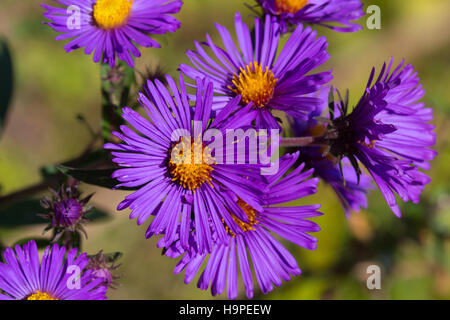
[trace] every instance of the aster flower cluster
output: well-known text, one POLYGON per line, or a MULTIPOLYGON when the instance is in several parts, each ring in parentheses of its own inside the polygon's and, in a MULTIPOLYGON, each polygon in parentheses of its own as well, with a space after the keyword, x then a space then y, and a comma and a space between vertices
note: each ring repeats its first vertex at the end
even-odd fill
MULTIPOLYGON (((348 94, 343 98, 338 90, 330 86, 332 70, 318 71, 329 59, 327 39, 312 29, 316 24, 341 32, 353 32, 362 28, 354 22, 363 16, 361 0, 257 0, 260 12, 249 26, 238 11, 234 18, 234 32, 219 24, 214 25, 221 40, 215 41, 208 33, 204 42, 195 41, 193 49, 185 52, 191 63, 179 65, 179 74, 175 77, 167 75, 146 81, 137 97, 138 107, 120 105, 120 118, 116 126, 109 124, 103 149, 107 151, 110 170, 70 171, 72 175, 82 177, 95 171, 96 177, 105 171, 113 174, 100 179, 99 185, 117 189, 133 190, 118 203, 118 211, 128 209, 138 225, 148 223, 145 238, 159 237, 157 244, 165 256, 179 260, 174 269, 175 274, 184 271, 186 284, 198 277, 197 286, 215 296, 225 292, 232 300, 239 296, 239 277, 247 298, 255 296, 254 279, 264 294, 301 273, 297 260, 282 243, 287 242, 308 250, 315 250, 318 240, 311 234, 320 231, 320 204, 299 206, 299 201, 316 193, 319 180, 333 188, 347 215, 368 207, 368 192, 377 186, 394 214, 401 217, 397 198, 417 203, 429 179, 421 170, 427 170, 436 153, 432 148, 435 142, 432 111, 420 101, 425 93, 412 66, 401 62, 396 68, 392 59, 383 65, 377 76, 373 68, 366 87, 356 106, 350 106, 348 94), (279 155, 279 145, 286 147, 286 154, 279 155), (115 186, 105 183, 110 178, 115 186)), ((136 46, 159 48, 150 35, 176 31, 181 25, 174 16, 183 4, 178 0, 56 0, 60 7, 44 5, 47 24, 60 34, 56 40, 73 39, 64 46, 67 52, 82 48, 97 61, 115 71, 119 59, 132 68, 140 52, 136 46)), ((112 273, 117 267, 111 257, 100 252, 94 256, 78 255, 70 240, 46 248, 40 261, 35 241, 4 252, 5 263, 0 264, 0 298, 37 300, 60 299, 104 299, 107 288, 115 286, 118 278, 112 273), (67 269, 80 270, 76 290, 68 290, 69 277, 67 269)), ((48 212, 43 216, 51 221, 46 229, 54 231, 53 243, 69 232, 83 231, 91 195, 82 199, 76 184, 53 192, 53 198, 45 197, 41 204, 48 212)), ((104 104, 104 113, 118 113, 104 104)), ((121 72, 114 83, 123 81, 121 72)), ((88 178, 85 182, 92 183, 96 179, 88 178)))

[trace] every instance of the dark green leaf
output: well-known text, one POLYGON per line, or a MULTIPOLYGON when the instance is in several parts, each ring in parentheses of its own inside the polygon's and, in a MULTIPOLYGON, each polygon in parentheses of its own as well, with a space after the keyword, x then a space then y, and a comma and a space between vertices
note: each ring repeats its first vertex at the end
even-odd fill
POLYGON ((69 161, 62 164, 62 165, 70 167, 85 167, 89 165, 100 164, 98 163, 103 164, 108 162, 110 158, 110 153, 103 149, 98 149, 100 150, 93 151, 82 156, 82 158, 77 159, 74 161, 69 161))
MULTIPOLYGON (((117 180, 116 180, 111 177, 112 173, 116 170, 115 168, 107 169, 100 169, 94 170, 74 168, 61 165, 56 167, 63 173, 70 176, 80 181, 90 184, 112 189, 118 184, 117 180)), ((117 188, 123 190, 137 190, 130 188, 117 188)))
POLYGON ((0 209, 0 227, 4 227, 11 228, 23 226, 28 225, 33 225, 46 223, 45 219, 38 216, 37 213, 41 213, 45 210, 41 208, 39 200, 27 200, 18 202, 12 204, 7 207, 0 209))
POLYGON ((4 126, 4 123, 9 105, 11 100, 13 89, 13 73, 12 60, 11 55, 5 40, 0 39, 0 134, 4 126))

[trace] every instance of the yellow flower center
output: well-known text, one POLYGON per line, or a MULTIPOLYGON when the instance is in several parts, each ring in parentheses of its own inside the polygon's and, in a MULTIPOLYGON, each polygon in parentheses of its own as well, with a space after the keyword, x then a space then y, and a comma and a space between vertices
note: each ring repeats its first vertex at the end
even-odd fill
POLYGON ((33 294, 28 297, 27 300, 60 300, 55 298, 54 298, 48 294, 44 292, 36 291, 37 292, 33 294))
POLYGON ((95 20, 99 27, 106 30, 113 29, 125 25, 128 19, 131 9, 134 0, 98 0, 93 8, 93 16, 95 20))
MULTIPOLYGON (((237 204, 241 207, 248 218, 248 222, 244 222, 242 221, 233 214, 230 212, 231 215, 233 219, 236 223, 241 229, 242 231, 246 232, 250 230, 255 230, 253 226, 259 222, 256 219, 257 211, 245 202, 239 198, 237 202, 237 204)), ((234 237, 236 236, 231 230, 225 223, 222 219, 225 226, 225 228, 227 232, 230 236, 234 237)))
POLYGON ((289 13, 294 14, 296 13, 304 7, 305 7, 308 1, 309 0, 275 0, 275 7, 278 13, 289 13))
POLYGON ((171 157, 168 166, 170 175, 172 176, 172 181, 176 181, 186 189, 194 190, 200 187, 204 182, 208 182, 212 187, 211 180, 211 173, 214 169, 210 165, 215 163, 215 159, 211 155, 211 151, 208 147, 204 146, 202 140, 198 138, 192 141, 194 139, 185 139, 181 138, 179 142, 173 146, 170 153, 171 157))
POLYGON ((275 79, 274 74, 267 68, 263 73, 262 67, 257 62, 253 62, 246 66, 246 69, 240 68, 240 73, 238 77, 235 73, 232 81, 235 87, 233 89, 230 85, 228 88, 238 95, 242 95, 242 103, 247 104, 253 102, 254 106, 260 107, 264 107, 267 102, 272 98, 274 91, 275 85, 278 79, 275 79))

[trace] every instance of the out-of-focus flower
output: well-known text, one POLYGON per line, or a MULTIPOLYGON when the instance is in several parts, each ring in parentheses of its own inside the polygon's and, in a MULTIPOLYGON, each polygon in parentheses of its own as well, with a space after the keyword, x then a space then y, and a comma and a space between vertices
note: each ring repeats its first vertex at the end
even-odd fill
MULTIPOLYGON (((328 152, 326 146, 308 146, 301 149, 300 161, 305 163, 308 168, 313 168, 315 175, 331 186, 336 193, 345 211, 347 216, 353 211, 357 212, 362 208, 367 208, 367 194, 372 187, 370 176, 362 172, 359 178, 347 159, 343 159, 342 164, 342 171, 339 165, 339 160, 328 152)), ((327 130, 327 122, 316 120, 321 117, 326 109, 330 87, 325 87, 319 92, 319 97, 323 102, 311 113, 306 121, 304 120, 291 118, 290 121, 293 134, 300 137, 305 136, 321 137, 327 130)))
POLYGON ((293 117, 306 119, 308 114, 321 102, 316 98, 304 96, 320 89, 322 85, 331 80, 331 71, 309 74, 313 70, 324 63, 329 57, 326 50, 328 43, 324 37, 316 38, 316 32, 309 28, 298 26, 280 52, 278 56, 280 32, 279 24, 276 19, 267 15, 264 22, 255 17, 254 34, 250 33, 248 26, 242 22, 240 13, 236 13, 235 20, 236 34, 240 50, 236 47, 228 30, 223 26, 216 24, 224 45, 224 49, 215 45, 208 34, 205 46, 211 49, 214 56, 213 59, 199 43, 195 42, 197 51, 190 51, 186 52, 194 67, 181 64, 180 69, 184 74, 192 79, 206 77, 214 83, 215 96, 213 110, 220 110, 237 95, 242 95, 242 106, 252 102, 257 114, 255 124, 257 128, 274 128, 281 129, 276 117, 272 115, 272 110, 279 110, 285 112, 293 117))
POLYGON ((50 20, 47 24, 62 35, 56 36, 56 40, 73 39, 64 46, 67 53, 80 48, 85 48, 85 53, 89 55, 94 51, 93 58, 94 62, 108 63, 113 67, 116 62, 116 57, 126 62, 130 67, 134 66, 133 56, 140 57, 140 53, 135 44, 145 47, 161 47, 158 43, 148 35, 155 34, 162 34, 176 31, 180 26, 180 22, 171 15, 178 13, 182 5, 182 1, 176 0, 74 0, 70 1, 56 0, 54 1, 66 7, 53 7, 45 4, 41 4, 46 11, 43 16, 50 20))
MULTIPOLYGON (((252 264, 257 282, 264 294, 273 290, 274 286, 280 286, 283 281, 288 281, 301 272, 294 257, 289 252, 273 235, 276 235, 304 248, 311 250, 315 249, 317 240, 307 233, 321 230, 317 224, 307 219, 322 215, 318 210, 320 205, 296 206, 278 206, 281 204, 315 194, 318 178, 305 180, 312 175, 313 169, 302 172, 304 165, 299 166, 282 178, 298 159, 299 153, 289 154, 280 159, 280 170, 276 175, 268 176, 264 181, 263 209, 259 210, 255 209, 240 198, 235 198, 236 207, 227 206, 240 228, 238 232, 234 232, 227 228, 228 238, 226 242, 215 243, 211 254, 202 253, 197 250, 195 235, 198 228, 190 235, 191 246, 189 251, 185 251, 178 242, 173 243, 165 253, 168 257, 175 258, 184 255, 175 268, 175 274, 185 269, 185 283, 190 283, 199 271, 201 266, 205 264, 197 285, 200 289, 205 290, 210 286, 212 295, 221 295, 227 286, 227 291, 229 299, 235 299, 238 294, 238 268, 239 266, 247 297, 252 298, 254 294, 253 278, 251 268, 252 264), (237 217, 239 211, 243 212, 248 218, 246 223, 237 217)), ((166 248, 168 244, 162 238, 157 246, 166 248)))
POLYGON ((324 137, 330 146, 330 153, 337 157, 347 157, 355 168, 357 173, 361 173, 358 162, 365 166, 373 178, 393 212, 400 217, 401 213, 396 201, 395 193, 399 195, 402 200, 418 203, 420 195, 426 184, 430 182, 430 178, 418 169, 429 169, 429 162, 438 154, 430 148, 435 144, 434 126, 428 123, 433 118, 432 109, 426 108, 423 102, 419 102, 425 92, 419 83, 419 79, 412 65, 404 65, 404 61, 391 72, 393 58, 389 64, 385 63, 376 81, 372 84, 375 73, 375 68, 371 73, 365 92, 354 109, 349 114, 347 102, 336 100, 334 108, 339 111, 339 115, 333 119, 324 137))
POLYGON ((261 6, 265 12, 277 17, 280 21, 281 27, 284 33, 288 30, 290 25, 296 25, 302 23, 308 23, 321 25, 340 32, 354 32, 362 29, 362 27, 351 21, 357 20, 364 15, 362 2, 359 0, 256 0, 261 6))
POLYGON ((52 229, 56 232, 53 241, 57 241, 65 231, 74 232, 80 229, 87 238, 87 234, 83 226, 89 220, 85 215, 94 208, 88 204, 93 195, 93 193, 83 198, 82 199, 81 194, 78 189, 78 182, 71 181, 66 185, 62 185, 58 191, 51 189, 50 190, 54 196, 51 198, 46 196, 41 201, 41 206, 48 211, 44 214, 38 214, 43 218, 51 220, 45 231, 52 229))
POLYGON ((117 285, 116 279, 117 280, 121 277, 114 274, 114 271, 118 269, 121 265, 115 265, 114 261, 110 261, 107 256, 104 255, 102 251, 99 251, 95 256, 89 257, 89 262, 86 268, 92 270, 94 276, 103 280, 101 284, 109 288, 116 289, 117 285))
POLYGON ((88 262, 85 252, 77 257, 77 250, 73 249, 66 254, 66 249, 55 244, 50 249, 49 245, 45 250, 41 261, 40 262, 37 246, 33 240, 22 246, 16 246, 14 250, 8 247, 3 254, 4 263, 0 263, 0 300, 105 300, 107 288, 101 285, 102 280, 95 278, 91 270, 84 270, 88 262))
MULTIPOLYGON (((215 129, 225 136, 226 129, 237 129, 249 125, 255 118, 256 112, 251 110, 251 104, 244 108, 239 107, 240 97, 233 98, 213 119, 212 109, 213 87, 211 82, 198 79, 195 109, 191 109, 182 75, 180 73, 180 83, 179 88, 170 76, 165 77, 171 92, 158 80, 148 83, 148 98, 140 92, 138 100, 148 115, 148 120, 130 108, 123 108, 122 116, 131 126, 121 126, 122 133, 113 132, 124 144, 107 143, 103 148, 112 150, 113 161, 122 167, 114 172, 113 177, 121 183, 117 185, 139 189, 125 198, 118 206, 118 210, 131 209, 130 219, 136 218, 139 226, 151 216, 155 216, 147 229, 146 238, 159 234, 165 234, 167 243, 173 242, 177 236, 177 229, 181 227, 181 245, 187 249, 190 245, 188 241, 192 222, 197 225, 196 239, 200 252, 210 251, 213 246, 212 232, 216 232, 218 240, 224 240, 228 237, 222 219, 234 233, 239 227, 225 207, 238 195, 247 203, 259 210, 261 209, 258 196, 260 187, 247 179, 249 175, 260 175, 252 164, 226 164, 212 155, 211 141, 204 141, 203 134, 210 129, 215 129), (139 134, 132 130, 131 125, 139 134)), ((243 214, 238 217, 245 220, 243 214)))

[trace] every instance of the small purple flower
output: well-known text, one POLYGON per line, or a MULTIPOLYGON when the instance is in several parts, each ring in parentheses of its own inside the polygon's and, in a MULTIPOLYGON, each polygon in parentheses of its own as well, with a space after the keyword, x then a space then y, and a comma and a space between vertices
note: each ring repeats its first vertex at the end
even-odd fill
POLYGON ((45 250, 41 262, 40 261, 37 247, 35 241, 31 241, 21 247, 17 245, 14 250, 10 248, 6 249, 3 255, 5 263, 0 263, 0 300, 105 300, 107 288, 101 285, 101 279, 95 279, 91 270, 85 270, 89 260, 84 253, 78 256, 76 248, 66 253, 66 249, 55 244, 50 249, 49 245, 45 250))
POLYGON ((52 193, 53 197, 44 197, 41 202, 41 206, 48 212, 45 214, 38 214, 43 218, 51 220, 46 230, 54 229, 55 233, 53 241, 57 241, 65 231, 74 232, 78 230, 82 231, 87 237, 83 224, 90 220, 85 216, 94 208, 88 204, 93 195, 93 193, 83 198, 82 199, 81 194, 78 189, 78 182, 74 181, 70 181, 67 185, 62 185, 58 191, 50 189, 52 193))
MULTIPOLYGON (((199 271, 201 266, 205 265, 197 284, 200 289, 205 290, 211 285, 211 292, 213 296, 222 294, 226 286, 229 299, 235 299, 238 294, 238 267, 241 274, 247 297, 252 298, 254 293, 251 265, 258 284, 264 294, 273 290, 274 286, 280 286, 283 281, 289 281, 292 276, 300 275, 301 271, 298 266, 296 260, 289 252, 273 235, 276 235, 304 248, 311 250, 315 250, 317 240, 307 233, 321 230, 317 224, 306 219, 322 215, 318 211, 319 205, 298 206, 292 207, 278 205, 314 194, 318 182, 317 178, 306 180, 312 174, 313 170, 302 172, 304 165, 299 166, 282 178, 298 159, 298 153, 284 156, 280 161, 280 170, 276 175, 270 176, 263 183, 265 193, 262 197, 263 201, 263 206, 261 210, 257 210, 238 197, 234 203, 228 203, 228 210, 233 213, 233 218, 239 225, 241 230, 237 233, 231 232, 228 228, 228 240, 224 242, 216 242, 210 254, 202 253, 197 250, 195 236, 196 228, 189 240, 191 244, 190 250, 185 251, 177 241, 165 251, 166 255, 172 258, 183 256, 175 268, 174 272, 179 273, 185 268, 185 283, 190 283, 199 271), (237 216, 239 211, 243 212, 248 218, 246 222, 239 220, 237 216)), ((159 248, 168 246, 163 238, 158 244, 159 248)))
POLYGON ((182 1, 176 0, 73 0, 69 1, 55 0, 54 1, 65 6, 64 8, 50 6, 42 4, 43 8, 47 10, 43 16, 50 20, 47 24, 62 35, 56 36, 56 40, 63 40, 75 38, 65 45, 66 52, 70 52, 76 49, 85 47, 85 53, 89 55, 94 52, 93 58, 94 62, 109 63, 112 68, 116 63, 116 56, 127 63, 131 67, 135 66, 132 56, 140 57, 140 53, 135 44, 145 47, 161 47, 158 43, 148 35, 153 34, 162 34, 176 31, 180 26, 180 22, 170 15, 178 13, 182 5, 182 1))
MULTIPOLYGON (((361 173, 359 180, 354 170, 347 159, 343 159, 342 173, 338 163, 338 159, 328 153, 325 146, 312 146, 310 147, 302 147, 301 152, 300 161, 304 162, 308 168, 314 168, 314 175, 318 177, 331 186, 337 195, 344 209, 347 216, 353 211, 357 212, 362 208, 367 208, 367 193, 372 187, 370 176, 364 173, 361 173)), ((319 93, 319 98, 324 102, 311 112, 307 121, 291 118, 290 121, 292 130, 294 135, 299 137, 308 136, 319 137, 325 133, 327 129, 327 123, 318 121, 317 118, 323 116, 324 111, 327 107, 328 98, 330 87, 324 87, 319 93)))
POLYGON ((265 12, 277 17, 280 21, 283 33, 287 31, 290 25, 297 25, 301 23, 308 23, 321 25, 340 32, 355 32, 363 28, 359 25, 350 21, 357 20, 365 14, 362 9, 363 5, 360 0, 256 0, 261 6, 265 12))
POLYGON ((66 226, 74 224, 82 215, 83 209, 81 205, 77 200, 73 199, 67 199, 59 202, 55 204, 55 223, 66 226))
POLYGON ((106 255, 101 251, 94 256, 89 257, 89 262, 86 268, 91 270, 95 278, 103 279, 102 280, 101 284, 109 288, 116 289, 117 285, 118 285, 116 281, 121 277, 114 274, 114 271, 118 269, 121 265, 115 265, 114 261, 113 261, 106 255))
POLYGON ((419 79, 412 65, 404 65, 404 61, 390 73, 393 62, 392 58, 389 65, 384 64, 379 76, 373 84, 375 68, 371 73, 365 92, 356 106, 351 113, 347 114, 348 108, 346 102, 335 102, 335 108, 339 111, 326 134, 331 144, 330 153, 337 157, 346 156, 359 172, 358 161, 363 164, 372 176, 393 212, 400 218, 401 213, 396 201, 395 194, 399 195, 402 200, 418 203, 420 194, 431 179, 418 169, 430 169, 429 162, 438 154, 430 148, 435 144, 434 126, 428 123, 433 118, 432 109, 426 108, 423 102, 419 102, 425 92, 419 83, 419 79))
POLYGON ((316 32, 309 28, 297 27, 284 46, 278 56, 280 32, 279 23, 267 15, 264 22, 255 17, 254 34, 250 33, 248 26, 242 22, 240 13, 236 13, 235 20, 235 26, 239 49, 235 45, 230 34, 225 27, 215 24, 223 41, 224 49, 215 45, 207 33, 205 47, 211 50, 213 59, 196 40, 195 44, 197 51, 190 51, 186 53, 194 66, 180 65, 181 71, 191 79, 206 77, 213 82, 216 95, 214 99, 213 110, 220 110, 237 95, 242 95, 242 106, 253 103, 253 109, 258 111, 255 123, 257 128, 274 128, 281 129, 276 117, 272 114, 272 110, 277 110, 285 112, 293 117, 305 119, 314 106, 321 102, 317 99, 304 95, 316 91, 324 84, 331 80, 331 71, 313 74, 308 74, 314 69, 323 64, 329 57, 326 49, 328 44, 324 37, 316 38, 316 32))
POLYGON ((225 135, 226 129, 237 129, 249 125, 255 118, 256 114, 251 109, 251 104, 244 108, 239 107, 240 96, 232 100, 212 119, 212 109, 213 87, 212 83, 198 79, 195 108, 191 109, 182 75, 180 73, 180 86, 168 75, 166 79, 171 92, 158 79, 154 82, 148 81, 147 91, 149 98, 140 92, 139 101, 147 114, 148 120, 130 108, 123 108, 123 117, 130 126, 120 126, 122 133, 113 132, 124 144, 107 143, 103 148, 113 150, 113 161, 124 168, 116 170, 112 176, 121 182, 117 187, 139 188, 135 192, 127 196, 118 206, 118 210, 131 209, 130 219, 137 218, 138 225, 143 224, 150 216, 154 216, 146 234, 147 239, 156 234, 164 234, 168 243, 174 242, 179 226, 181 230, 181 245, 185 248, 189 247, 188 239, 192 220, 198 226, 196 237, 200 252, 210 251, 213 245, 212 230, 216 232, 219 239, 226 239, 227 235, 222 219, 234 232, 238 227, 225 207, 237 195, 257 209, 261 209, 258 196, 259 186, 251 183, 246 177, 260 174, 253 164, 228 164, 218 160, 210 147, 212 141, 202 141, 203 134, 210 129, 215 129, 225 135), (211 228, 209 223, 210 219, 213 223, 211 228), (131 126, 138 132, 132 131, 131 126))

